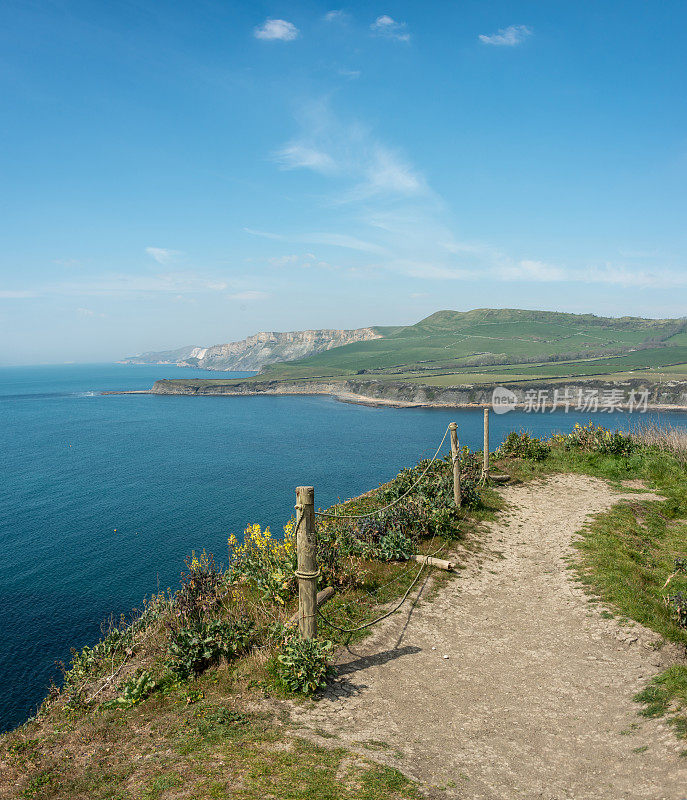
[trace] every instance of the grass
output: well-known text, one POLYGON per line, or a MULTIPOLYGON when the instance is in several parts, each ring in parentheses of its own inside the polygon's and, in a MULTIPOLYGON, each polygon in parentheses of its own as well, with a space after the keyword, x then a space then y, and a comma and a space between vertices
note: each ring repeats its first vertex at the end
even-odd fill
POLYGON ((678 737, 682 739, 687 739, 687 688, 687 666, 680 664, 671 667, 656 677, 639 693, 634 698, 636 702, 643 704, 642 715, 650 718, 659 717, 666 717, 667 722, 673 726, 678 737))
MULTIPOLYGON (((152 800, 169 797, 257 800, 266 796, 289 800, 311 798, 321 800, 385 800, 417 797, 416 787, 399 772, 360 757, 352 758, 343 747, 323 748, 292 735, 285 724, 259 715, 227 712, 227 695, 235 702, 228 676, 223 674, 213 687, 206 677, 206 700, 190 707, 179 696, 154 700, 132 712, 107 712, 62 730, 51 749, 48 741, 32 744, 33 759, 42 763, 42 768, 24 781, 17 796, 63 800, 74 798, 152 800)), ((21 755, 11 753, 6 758, 15 777, 22 769, 21 755)))

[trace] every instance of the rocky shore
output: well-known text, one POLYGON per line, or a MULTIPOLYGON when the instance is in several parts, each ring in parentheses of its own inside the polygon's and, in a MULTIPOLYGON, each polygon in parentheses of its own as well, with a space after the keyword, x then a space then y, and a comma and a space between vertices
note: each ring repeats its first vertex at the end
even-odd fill
MULTIPOLYGON (((404 407, 477 407, 491 405, 494 391, 499 386, 513 393, 515 408, 524 408, 532 404, 533 393, 544 399, 551 409, 556 389, 560 393, 567 388, 570 397, 598 395, 600 411, 604 400, 612 391, 616 393, 615 408, 627 408, 630 397, 636 408, 640 398, 645 397, 646 407, 655 410, 687 410, 687 381, 674 381, 653 383, 638 379, 615 382, 592 380, 575 380, 564 384, 554 383, 467 384, 448 387, 440 387, 399 382, 366 380, 320 381, 281 381, 209 382, 190 379, 157 380, 150 393, 160 395, 219 396, 292 395, 328 395, 340 401, 377 406, 404 407)), ((575 408, 574 400, 570 407, 575 408)))

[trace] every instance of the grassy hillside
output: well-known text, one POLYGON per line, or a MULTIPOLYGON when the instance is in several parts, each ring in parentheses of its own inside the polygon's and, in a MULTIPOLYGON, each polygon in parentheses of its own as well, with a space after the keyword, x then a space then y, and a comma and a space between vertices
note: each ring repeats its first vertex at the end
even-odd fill
POLYGON ((618 319, 538 311, 480 309, 467 312, 440 311, 411 326, 383 329, 383 338, 344 346, 303 359, 269 366, 253 380, 285 380, 299 378, 333 378, 364 374, 377 377, 447 385, 451 383, 610 374, 683 365, 687 364, 687 320, 652 320, 628 317, 618 319))

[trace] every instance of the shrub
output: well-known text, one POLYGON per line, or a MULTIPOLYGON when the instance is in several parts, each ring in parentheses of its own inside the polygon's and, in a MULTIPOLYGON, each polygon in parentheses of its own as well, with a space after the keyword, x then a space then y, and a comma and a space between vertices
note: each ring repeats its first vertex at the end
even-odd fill
POLYGON ((412 556, 416 549, 412 540, 398 528, 393 528, 386 532, 380 537, 376 553, 377 557, 383 561, 403 561, 407 560, 412 556))
POLYGON ((559 437, 567 450, 577 449, 588 452, 598 452, 603 454, 628 456, 633 453, 638 446, 631 436, 619 431, 611 431, 600 426, 596 426, 590 421, 587 425, 583 426, 576 424, 572 432, 566 436, 559 437))
POLYGON ((295 633, 284 641, 274 663, 274 670, 279 681, 288 691, 305 694, 311 694, 320 689, 325 687, 328 679, 334 674, 334 670, 328 661, 333 647, 332 642, 313 639, 307 640, 295 633))
POLYGON ((246 650, 252 640, 255 630, 253 622, 244 616, 228 621, 219 620, 197 623, 191 626, 171 631, 166 666, 171 673, 182 680, 198 674, 211 665, 219 662, 223 657, 229 659, 246 650))
POLYGON ((199 558, 194 554, 185 560, 187 571, 181 573, 181 587, 174 596, 173 609, 173 616, 177 621, 179 628, 200 624, 208 615, 216 612, 222 602, 224 581, 222 573, 215 564, 213 554, 207 555, 204 549, 199 558))
POLYGON ((672 618, 680 628, 687 629, 687 594, 680 591, 665 598, 666 606, 670 609, 672 618))
POLYGON ((541 461, 548 457, 550 451, 548 445, 537 438, 531 437, 527 431, 518 432, 512 431, 508 435, 503 443, 498 449, 497 453, 499 454, 537 461, 541 461))
POLYGON ((259 524, 250 525, 245 531, 243 544, 239 545, 235 536, 229 537, 230 575, 253 581, 261 590, 265 598, 283 605, 296 589, 295 571, 297 566, 295 524, 291 520, 284 528, 284 539, 278 540, 273 538, 269 527, 262 530, 259 524))
POLYGON ((126 681, 122 686, 122 694, 116 698, 107 702, 102 705, 103 708, 129 708, 138 703, 150 694, 157 688, 157 684, 152 678, 149 672, 140 669, 136 674, 126 681))

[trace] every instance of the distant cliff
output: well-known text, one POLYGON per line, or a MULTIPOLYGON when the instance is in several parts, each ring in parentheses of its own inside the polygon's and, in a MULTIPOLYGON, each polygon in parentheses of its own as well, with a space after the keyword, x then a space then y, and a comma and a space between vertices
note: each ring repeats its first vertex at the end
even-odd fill
POLYGON ((222 371, 258 371, 267 364, 297 359, 356 342, 381 338, 381 334, 373 327, 345 330, 326 329, 289 332, 261 332, 240 341, 214 345, 206 348, 190 346, 175 350, 145 353, 124 359, 122 363, 135 364, 166 364, 222 371))

